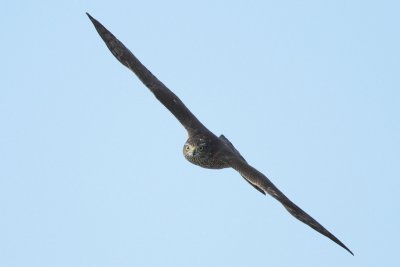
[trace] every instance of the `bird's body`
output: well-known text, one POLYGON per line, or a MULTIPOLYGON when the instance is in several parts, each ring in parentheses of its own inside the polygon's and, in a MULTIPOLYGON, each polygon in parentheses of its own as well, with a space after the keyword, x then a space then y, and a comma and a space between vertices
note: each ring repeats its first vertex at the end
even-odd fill
POLYGON ((183 153, 185 158, 190 162, 201 167, 211 169, 219 169, 226 168, 230 167, 227 158, 230 155, 234 155, 234 151, 226 145, 222 137, 217 138, 215 135, 207 133, 202 133, 192 136, 190 136, 186 142, 183 148, 183 153))
POLYGON ((100 23, 88 14, 87 14, 98 32, 114 56, 124 65, 134 72, 138 77, 150 90, 161 103, 174 115, 187 131, 189 136, 183 147, 183 154, 188 161, 203 168, 213 169, 232 168, 239 172, 245 180, 261 193, 270 195, 276 199, 296 218, 330 239, 348 251, 353 254, 344 244, 314 219, 290 200, 264 175, 253 167, 249 165, 240 153, 226 137, 222 135, 218 137, 206 128, 190 111, 176 95, 171 91, 148 70, 119 40, 100 23))

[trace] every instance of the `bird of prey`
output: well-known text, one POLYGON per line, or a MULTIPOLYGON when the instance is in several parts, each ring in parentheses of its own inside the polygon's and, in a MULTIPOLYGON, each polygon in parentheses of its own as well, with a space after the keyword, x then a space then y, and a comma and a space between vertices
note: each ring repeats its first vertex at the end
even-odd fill
POLYGON ((113 55, 124 65, 132 71, 155 96, 178 120, 188 132, 188 138, 183 147, 183 153, 185 158, 190 162, 201 167, 212 169, 232 168, 239 172, 244 179, 257 190, 263 194, 269 194, 281 203, 291 215, 333 241, 353 255, 352 251, 345 246, 342 242, 282 193, 267 177, 250 165, 228 139, 223 135, 218 137, 205 127, 192 113, 176 95, 170 90, 142 64, 124 44, 120 41, 98 21, 91 16, 90 14, 86 13, 99 34, 113 55))

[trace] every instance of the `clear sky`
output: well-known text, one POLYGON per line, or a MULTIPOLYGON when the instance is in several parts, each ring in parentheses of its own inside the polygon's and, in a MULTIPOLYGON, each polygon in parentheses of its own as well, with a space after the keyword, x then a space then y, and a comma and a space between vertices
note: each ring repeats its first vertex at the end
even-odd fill
POLYGON ((0 108, 0 266, 69 266, 142 266, 399 266, 400 208, 400 77, 400 5, 398 1, 174 1, 16 1, 0 1, 1 57, 0 108), (225 134, 251 164, 265 174, 290 198, 344 242, 355 253, 354 257, 331 241, 295 219, 273 198, 263 196, 248 184, 233 170, 208 170, 192 165, 183 158, 182 148, 187 136, 180 124, 127 69, 111 55, 84 13, 90 12, 129 47, 146 66, 174 91, 203 123, 216 134, 225 134))

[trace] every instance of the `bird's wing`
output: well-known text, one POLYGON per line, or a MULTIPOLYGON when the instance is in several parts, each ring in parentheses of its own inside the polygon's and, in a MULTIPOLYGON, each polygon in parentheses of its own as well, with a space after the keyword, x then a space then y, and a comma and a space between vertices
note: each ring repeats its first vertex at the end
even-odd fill
MULTIPOLYGON (((243 156, 240 153, 233 145, 224 135, 220 135, 219 139, 227 146, 228 146, 231 151, 235 154, 235 157, 237 157, 241 159, 242 160, 247 163, 243 156)), ((246 177, 242 175, 242 176, 245 180, 246 181, 257 190, 261 193, 265 195, 266 194, 263 190, 263 189, 258 187, 254 184, 249 181, 246 177)))
POLYGON ((134 72, 137 76, 150 90, 161 103, 174 115, 190 134, 202 130, 207 130, 205 127, 191 112, 177 96, 170 90, 141 63, 133 54, 130 50, 99 22, 90 15, 91 14, 86 13, 94 25, 97 31, 113 55, 124 65, 134 72))
POLYGON ((236 156, 232 156, 228 161, 231 167, 237 171, 252 185, 257 189, 264 192, 269 194, 277 200, 287 209, 289 213, 302 222, 306 224, 318 232, 327 237, 345 249, 353 255, 352 251, 346 247, 343 243, 314 219, 304 211, 295 204, 280 191, 267 177, 257 170, 248 164, 247 162, 236 156))

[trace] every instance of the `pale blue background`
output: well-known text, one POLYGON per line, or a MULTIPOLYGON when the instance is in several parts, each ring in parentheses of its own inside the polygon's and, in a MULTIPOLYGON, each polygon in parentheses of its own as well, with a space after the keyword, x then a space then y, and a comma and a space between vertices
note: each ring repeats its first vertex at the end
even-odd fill
POLYGON ((0 5, 1 52, 0 111, 0 266, 144 266, 399 266, 400 208, 399 186, 400 134, 400 52, 400 6, 398 1, 117 1, 2 1, 0 5), (229 138, 252 165, 264 173, 295 202, 322 223, 355 252, 354 257, 332 242, 293 218, 273 198, 262 196, 232 170, 211 171, 187 163, 180 152, 187 134, 175 119, 128 70, 120 65, 109 52, 86 16, 86 10, 102 22, 126 44, 161 80, 165 82, 210 129, 229 138))

